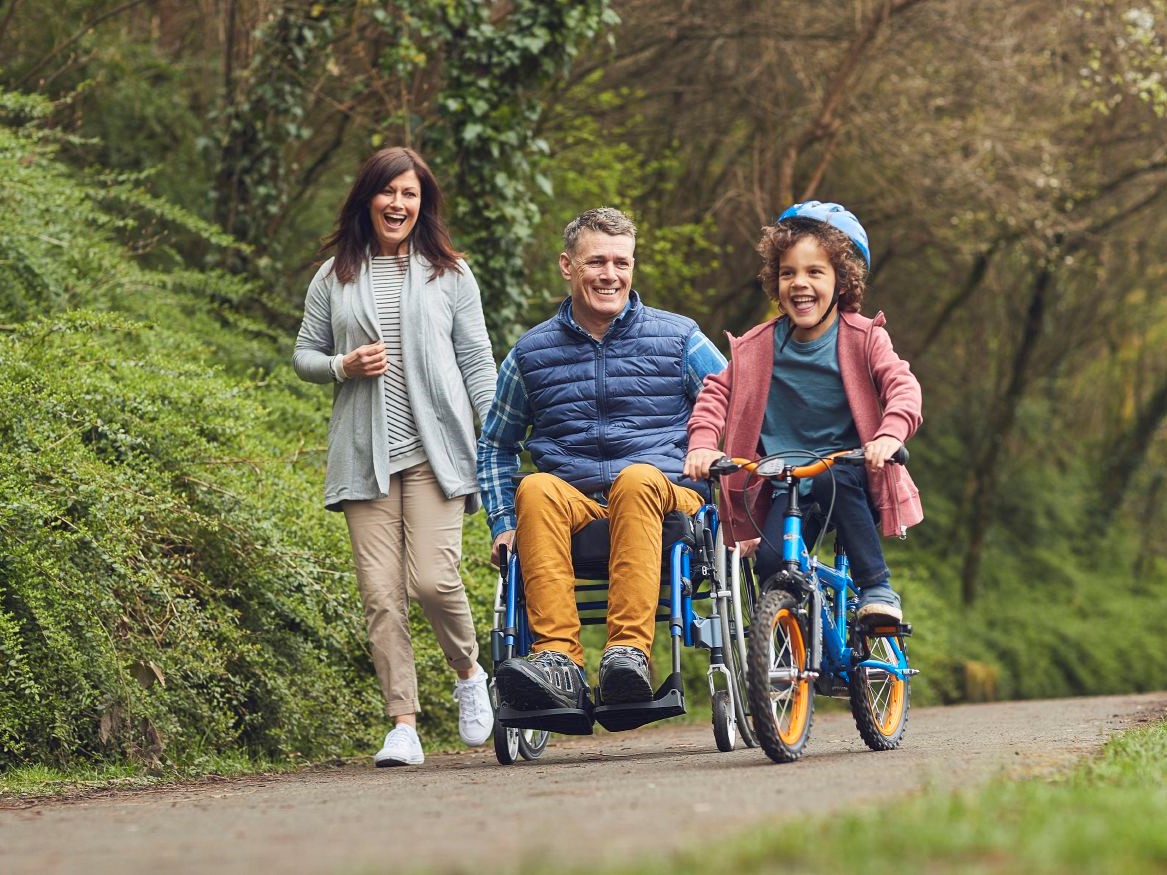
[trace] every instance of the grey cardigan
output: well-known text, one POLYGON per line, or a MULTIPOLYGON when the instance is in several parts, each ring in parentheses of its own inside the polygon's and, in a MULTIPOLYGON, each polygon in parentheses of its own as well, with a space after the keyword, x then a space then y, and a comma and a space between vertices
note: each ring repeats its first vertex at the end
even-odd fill
MULTIPOLYGON (((497 372, 484 321, 478 285, 465 262, 431 280, 431 262, 416 252, 411 255, 402 301, 404 377, 419 434, 429 464, 447 497, 466 496, 468 514, 479 507, 475 468, 476 446, 473 412, 484 422, 493 399, 497 372)), ((341 501, 384 498, 389 492, 387 413, 381 377, 353 377, 335 385, 329 430, 324 499, 326 509, 341 510, 341 501)), ((342 284, 332 271, 333 258, 323 264, 307 290, 303 321, 294 347, 293 366, 300 379, 315 383, 336 383, 329 366, 332 358, 381 339, 368 260, 352 283, 342 284)))

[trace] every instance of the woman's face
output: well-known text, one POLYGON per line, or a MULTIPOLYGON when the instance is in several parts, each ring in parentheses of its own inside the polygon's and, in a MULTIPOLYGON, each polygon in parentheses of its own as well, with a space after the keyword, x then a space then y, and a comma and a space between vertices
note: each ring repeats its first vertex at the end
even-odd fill
POLYGON ((421 206, 421 183, 414 170, 407 170, 390 180, 381 191, 370 200, 370 217, 374 234, 380 246, 380 255, 395 255, 408 253, 408 240, 417 221, 421 206))

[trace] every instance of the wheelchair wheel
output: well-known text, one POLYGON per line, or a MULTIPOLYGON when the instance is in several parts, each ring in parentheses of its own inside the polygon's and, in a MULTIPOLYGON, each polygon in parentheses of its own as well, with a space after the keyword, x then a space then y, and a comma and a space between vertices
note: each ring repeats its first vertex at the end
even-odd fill
POLYGON ((795 597, 781 590, 771 590, 761 598, 751 626, 748 653, 747 685, 755 733, 765 753, 777 763, 796 761, 804 751, 813 720, 814 686, 805 673, 807 662, 806 637, 795 597))
MULTIPOLYGON (((910 678, 900 678, 882 669, 870 667, 853 669, 849 674, 849 689, 851 710, 859 733, 869 748, 878 751, 892 750, 899 746, 906 726, 910 704, 910 678)), ((871 636, 858 631, 859 646, 854 652, 859 661, 869 658, 896 665, 906 660, 906 651, 903 639, 871 636)))
POLYGON ((545 750, 551 733, 543 730, 535 730, 525 729, 518 731, 518 750, 523 759, 529 761, 539 758, 545 750))
POLYGON ((511 765, 517 760, 520 754, 520 730, 504 727, 496 721, 493 734, 493 740, 496 759, 500 765, 511 765))
POLYGON ((714 735, 718 750, 724 752, 729 752, 734 749, 737 736, 737 723, 729 692, 725 690, 717 690, 712 699, 712 720, 714 735))
POLYGON ((718 563, 720 579, 724 581, 731 594, 718 605, 726 665, 731 674, 734 687, 733 704, 735 708, 738 732, 747 747, 757 747, 757 741, 750 727, 750 719, 747 683, 747 666, 746 631, 749 627, 753 611, 752 581, 743 580, 743 572, 748 573, 744 560, 737 557, 736 553, 727 549, 724 543, 718 542, 718 563), (736 567, 728 564, 735 561, 736 567))

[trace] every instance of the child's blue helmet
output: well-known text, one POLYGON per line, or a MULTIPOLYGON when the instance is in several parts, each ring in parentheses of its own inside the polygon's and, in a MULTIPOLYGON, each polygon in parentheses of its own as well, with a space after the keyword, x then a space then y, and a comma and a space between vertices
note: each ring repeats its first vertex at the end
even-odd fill
POLYGON ((871 263, 867 233, 855 215, 839 204, 812 200, 792 205, 776 218, 775 224, 791 218, 806 218, 816 220, 833 226, 848 236, 862 254, 870 271, 871 263))

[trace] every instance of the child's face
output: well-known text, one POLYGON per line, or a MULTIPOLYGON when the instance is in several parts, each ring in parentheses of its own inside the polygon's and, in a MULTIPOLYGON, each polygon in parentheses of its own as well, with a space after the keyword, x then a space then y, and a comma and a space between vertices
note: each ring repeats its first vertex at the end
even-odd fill
POLYGON ((794 324, 793 339, 800 342, 806 342, 818 338, 830 328, 837 316, 837 308, 831 310, 829 318, 818 324, 830 306, 836 286, 836 272, 824 248, 813 238, 803 237, 781 256, 779 263, 778 280, 779 301, 783 311, 794 324))

